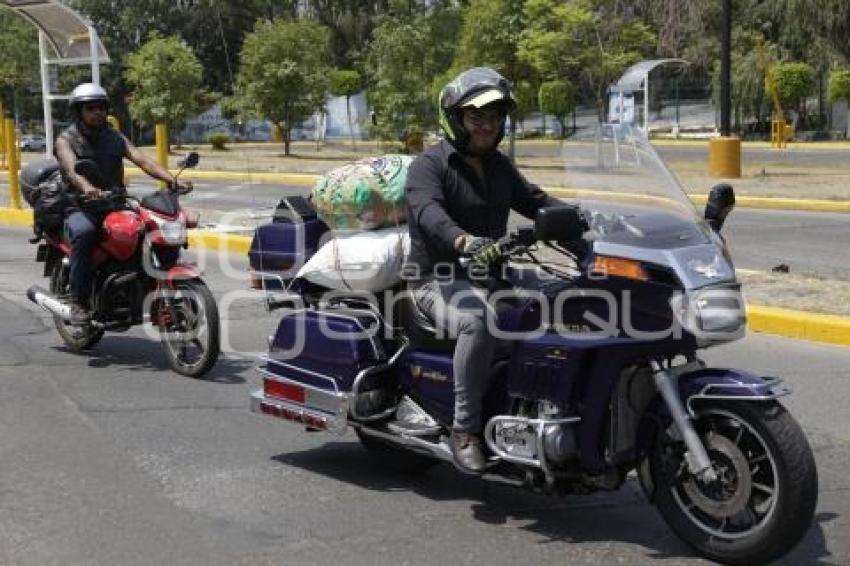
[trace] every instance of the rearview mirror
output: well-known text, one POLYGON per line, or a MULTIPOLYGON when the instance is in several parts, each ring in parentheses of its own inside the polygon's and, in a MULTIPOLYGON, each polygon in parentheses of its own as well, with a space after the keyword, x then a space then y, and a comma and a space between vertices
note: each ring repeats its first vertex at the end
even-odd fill
POLYGON ((572 241, 579 240, 588 228, 587 223, 578 207, 571 205, 563 205, 543 208, 539 210, 535 219, 534 234, 537 241, 572 241))
POLYGON ((720 232, 727 216, 734 207, 735 203, 734 189, 730 184, 722 183, 713 187, 709 194, 704 213, 704 218, 715 232, 720 232))
POLYGON ((196 152, 191 152, 186 158, 178 162, 178 167, 183 168, 193 168, 198 164, 199 160, 199 154, 196 152))

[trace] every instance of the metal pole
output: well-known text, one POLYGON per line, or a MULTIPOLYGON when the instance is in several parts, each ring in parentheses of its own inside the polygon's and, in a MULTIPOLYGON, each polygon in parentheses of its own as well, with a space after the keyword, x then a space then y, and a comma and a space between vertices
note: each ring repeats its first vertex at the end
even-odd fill
POLYGON ((51 94, 49 80, 49 70, 47 42, 43 32, 39 31, 39 46, 40 68, 42 88, 43 114, 46 144, 45 149, 45 154, 46 158, 50 158, 53 152, 54 138, 52 115, 51 94))
POLYGON ((647 72, 644 79, 644 132, 648 139, 649 136, 648 125, 649 103, 649 73, 647 72))
POLYGON ((100 85, 99 55, 98 46, 98 36, 96 31, 93 26, 89 25, 88 28, 89 33, 90 51, 91 64, 92 82, 96 84, 100 85))
POLYGON ((720 78, 721 96, 721 136, 728 137, 731 133, 731 81, 730 77, 731 63, 731 29, 732 9, 731 0, 723 0, 722 9, 721 52, 721 74, 720 78))

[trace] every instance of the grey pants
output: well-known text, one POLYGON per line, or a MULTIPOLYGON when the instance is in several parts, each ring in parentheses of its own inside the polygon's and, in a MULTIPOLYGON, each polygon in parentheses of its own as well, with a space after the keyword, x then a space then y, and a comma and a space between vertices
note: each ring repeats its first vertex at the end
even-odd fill
POLYGON ((488 379, 495 349, 502 343, 488 330, 488 317, 491 329, 495 327, 496 311, 488 302, 485 290, 472 286, 468 280, 460 279, 441 281, 429 279, 413 287, 413 297, 420 309, 429 314, 434 321, 438 337, 457 338, 453 361, 455 404, 453 429, 477 434, 482 431, 482 400, 488 386, 488 379))

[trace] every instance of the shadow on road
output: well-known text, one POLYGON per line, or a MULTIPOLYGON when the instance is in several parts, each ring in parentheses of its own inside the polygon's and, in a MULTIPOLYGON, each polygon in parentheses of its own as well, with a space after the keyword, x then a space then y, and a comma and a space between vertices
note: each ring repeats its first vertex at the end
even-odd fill
MULTIPOLYGON (((366 489, 386 492, 409 491, 436 502, 469 500, 473 518, 486 524, 501 525, 523 523, 518 528, 530 531, 542 537, 538 544, 563 542, 572 543, 613 541, 637 545, 648 549, 647 557, 653 559, 696 558, 695 553, 672 532, 654 508, 644 499, 636 480, 628 480, 623 488, 615 492, 601 492, 587 496, 546 496, 519 489, 488 483, 472 477, 464 476, 446 464, 410 474, 405 474, 388 469, 355 442, 329 442, 319 447, 276 455, 271 459, 283 465, 291 466, 366 489)), ((793 552, 777 563, 784 565, 815 564, 838 564, 829 560, 830 554, 822 525, 838 517, 833 513, 819 513, 803 541, 793 552)))
MULTIPOLYGON (((146 338, 131 336, 107 336, 91 349, 79 354, 75 354, 63 346, 55 346, 54 349, 87 358, 88 366, 92 368, 115 368, 125 371, 172 371, 159 342, 146 338)), ((228 359, 220 357, 215 366, 200 379, 225 384, 241 384, 247 382, 241 374, 252 366, 253 362, 249 360, 228 359)))

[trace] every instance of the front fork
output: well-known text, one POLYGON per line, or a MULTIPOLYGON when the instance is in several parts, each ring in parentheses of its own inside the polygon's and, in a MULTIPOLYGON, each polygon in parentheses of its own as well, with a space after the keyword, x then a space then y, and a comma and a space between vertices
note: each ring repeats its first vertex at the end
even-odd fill
POLYGON ((697 479, 704 483, 711 483, 717 479, 717 475, 711 464, 709 456, 686 411, 678 392, 677 381, 677 375, 667 370, 655 360, 651 360, 650 364, 653 371, 653 379, 657 390, 662 397, 682 437, 687 449, 685 457, 689 470, 697 479))

